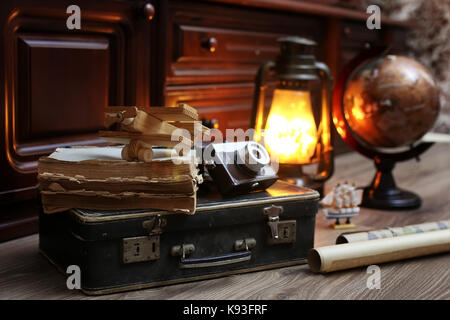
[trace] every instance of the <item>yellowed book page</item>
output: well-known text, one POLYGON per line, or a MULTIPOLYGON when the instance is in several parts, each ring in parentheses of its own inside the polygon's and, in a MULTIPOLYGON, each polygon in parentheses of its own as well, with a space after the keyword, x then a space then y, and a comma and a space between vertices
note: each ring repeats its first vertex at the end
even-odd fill
POLYGON ((187 214, 194 214, 196 207, 196 193, 189 195, 160 195, 143 193, 125 192, 118 194, 113 194, 109 192, 77 190, 78 191, 62 192, 41 191, 41 195, 44 213, 49 214, 64 211, 74 208, 96 210, 120 210, 143 209, 155 209, 166 210, 172 212, 187 214))

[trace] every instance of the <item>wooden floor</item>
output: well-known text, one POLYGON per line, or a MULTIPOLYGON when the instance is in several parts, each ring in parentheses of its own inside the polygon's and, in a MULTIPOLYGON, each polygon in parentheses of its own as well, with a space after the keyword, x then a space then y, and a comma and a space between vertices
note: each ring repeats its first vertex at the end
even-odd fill
MULTIPOLYGON (((96 297, 89 297, 78 291, 66 289, 65 278, 38 253, 38 235, 23 238, 0 244, 0 299, 450 299, 450 253, 380 265, 381 271, 381 289, 367 289, 366 282, 369 276, 366 272, 366 267, 324 275, 312 274, 306 265, 264 271, 190 283, 96 297)), ((434 145, 429 152, 424 154, 421 162, 411 161, 398 164, 395 173, 397 184, 422 195, 423 207, 417 211, 387 212, 363 209, 360 215, 352 221, 360 227, 379 228, 389 226, 399 226, 443 219, 450 219, 450 145, 434 145)), ((353 153, 337 157, 335 174, 327 185, 328 191, 336 182, 345 180, 354 181, 359 185, 365 185, 371 180, 374 173, 373 164, 361 156, 353 153)), ((340 232, 329 228, 329 223, 320 212, 317 217, 315 247, 332 244, 340 232)))

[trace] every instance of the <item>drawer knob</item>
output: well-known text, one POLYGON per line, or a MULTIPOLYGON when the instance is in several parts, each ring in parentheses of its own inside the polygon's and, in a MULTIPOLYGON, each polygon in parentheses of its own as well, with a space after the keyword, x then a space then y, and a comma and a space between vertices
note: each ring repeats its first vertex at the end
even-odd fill
POLYGON ((145 17, 149 20, 152 20, 155 14, 155 9, 153 5, 149 2, 145 4, 143 8, 143 13, 145 17))
POLYGON ((218 40, 214 37, 209 37, 202 42, 202 46, 207 50, 212 53, 214 53, 216 50, 218 46, 218 40))
POLYGON ((349 37, 352 33, 351 29, 349 27, 345 27, 344 30, 344 35, 347 37, 349 37))

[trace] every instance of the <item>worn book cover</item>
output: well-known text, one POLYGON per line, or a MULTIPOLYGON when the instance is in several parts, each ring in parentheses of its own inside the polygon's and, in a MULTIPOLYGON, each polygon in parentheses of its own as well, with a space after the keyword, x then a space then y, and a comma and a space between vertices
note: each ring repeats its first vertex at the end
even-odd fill
POLYGON ((38 176, 44 212, 51 213, 77 208, 104 210, 115 209, 159 209, 186 213, 191 214, 195 212, 195 204, 197 185, 201 180, 195 161, 190 155, 179 157, 173 154, 171 149, 154 149, 155 158, 150 162, 126 161, 121 159, 121 153, 122 147, 75 147, 73 148, 59 148, 49 156, 40 158, 38 166, 38 176))

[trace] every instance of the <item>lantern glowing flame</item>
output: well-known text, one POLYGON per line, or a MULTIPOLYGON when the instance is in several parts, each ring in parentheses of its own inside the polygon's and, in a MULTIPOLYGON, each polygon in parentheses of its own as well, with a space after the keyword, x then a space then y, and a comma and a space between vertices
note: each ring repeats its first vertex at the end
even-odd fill
POLYGON ((266 147, 270 154, 274 152, 278 154, 279 163, 292 164, 304 164, 311 163, 311 159, 315 152, 318 134, 312 110, 310 92, 294 90, 275 89, 273 100, 266 124, 264 139, 266 147))

